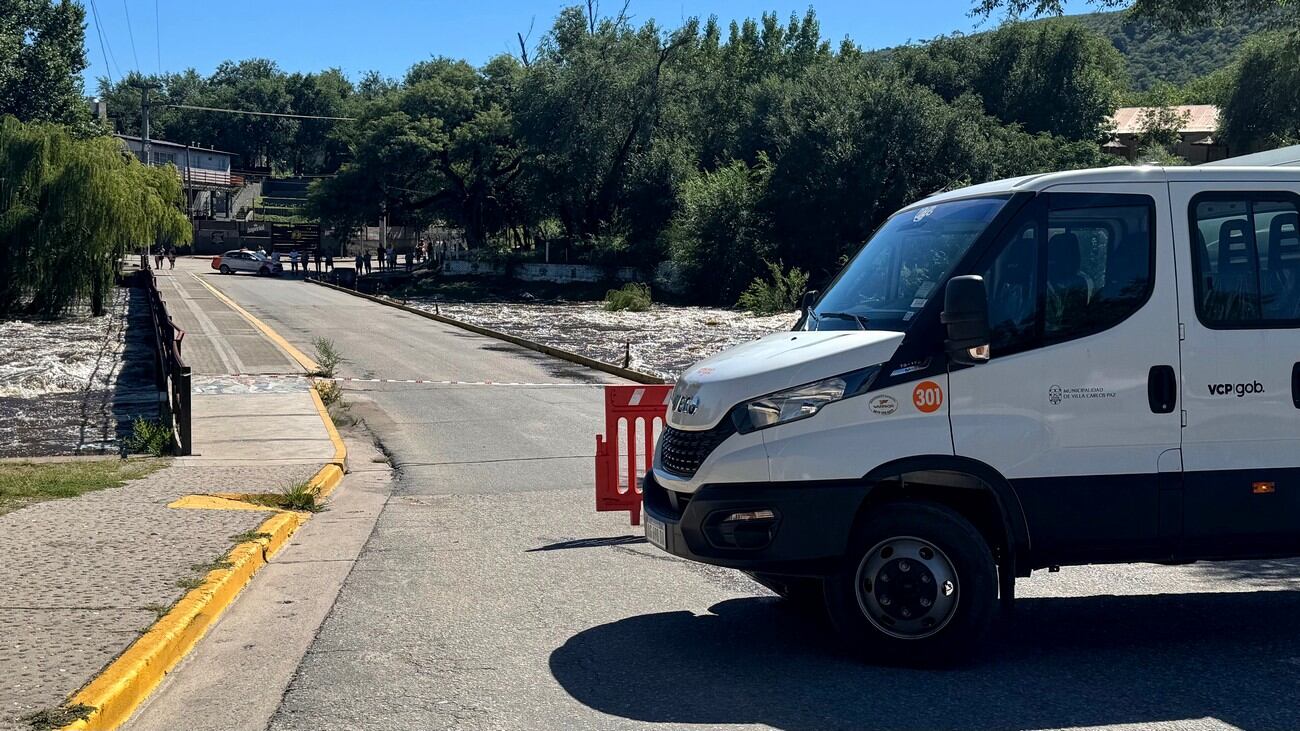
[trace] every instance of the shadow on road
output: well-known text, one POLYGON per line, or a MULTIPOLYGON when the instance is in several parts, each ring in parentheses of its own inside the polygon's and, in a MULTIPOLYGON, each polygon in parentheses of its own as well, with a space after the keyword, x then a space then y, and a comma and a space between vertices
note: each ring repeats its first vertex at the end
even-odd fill
POLYGON ((546 370, 549 376, 558 379, 580 383, 587 383, 598 384, 604 382, 602 373, 540 352, 527 349, 511 343, 492 343, 483 345, 479 348, 486 351, 507 353, 532 362, 546 370))
POLYGON ((1282 591, 1114 597, 1020 599, 1015 618, 1002 624, 977 664, 955 670, 931 671, 873 667, 842 653, 829 629, 770 598, 736 599, 718 603, 705 616, 682 612, 643 615, 595 627, 575 635, 550 655, 550 670, 574 698, 599 711, 631 719, 674 724, 765 723, 781 729, 945 729, 980 730, 1066 727, 1215 718, 1249 731, 1300 728, 1300 706, 1293 701, 1300 676, 1300 592, 1282 591))
POLYGON ((1196 569, 1212 579, 1225 579, 1243 582, 1247 585, 1255 584, 1264 587, 1283 588, 1300 590, 1300 558, 1260 560, 1221 562, 1204 562, 1196 565, 1196 569))
POLYGON ((527 553, 584 548, 632 545, 646 544, 647 540, 644 536, 626 535, 625 536, 577 539, 555 542, 526 550, 527 553))

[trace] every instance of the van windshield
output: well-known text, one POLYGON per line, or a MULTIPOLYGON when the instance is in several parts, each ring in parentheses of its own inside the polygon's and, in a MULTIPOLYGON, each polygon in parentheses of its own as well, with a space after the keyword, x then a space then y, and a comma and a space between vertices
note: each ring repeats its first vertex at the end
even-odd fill
POLYGON ((894 215, 877 231, 834 280, 804 325, 811 330, 874 329, 905 331, 931 295, 937 291, 953 268, 1006 203, 1009 195, 953 201, 905 211, 894 215))

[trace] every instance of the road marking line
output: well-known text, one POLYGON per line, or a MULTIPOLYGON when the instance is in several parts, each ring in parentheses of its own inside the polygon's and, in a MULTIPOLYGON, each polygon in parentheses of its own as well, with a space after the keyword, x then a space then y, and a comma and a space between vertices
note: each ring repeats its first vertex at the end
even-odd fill
POLYGON ((180 280, 173 280, 173 287, 184 305, 191 313, 199 325, 201 333, 212 345, 223 365, 229 369, 243 371, 246 367, 240 358, 205 312, 197 305, 194 300, 180 283, 180 280))
POLYGON ((232 299, 201 278, 196 274, 190 271, 190 275, 196 281, 211 292, 221 301, 234 310, 260 331, 307 371, 312 372, 320 370, 320 366, 313 360, 305 355, 267 325, 239 305, 232 299))

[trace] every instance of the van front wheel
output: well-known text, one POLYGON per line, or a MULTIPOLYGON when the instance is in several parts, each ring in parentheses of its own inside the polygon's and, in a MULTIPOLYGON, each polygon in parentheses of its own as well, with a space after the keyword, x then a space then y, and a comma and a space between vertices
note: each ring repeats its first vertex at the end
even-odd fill
POLYGON ((991 550, 977 529, 961 515, 943 504, 909 500, 875 507, 853 537, 840 571, 825 582, 827 606, 836 628, 869 660, 916 665, 948 664, 965 656, 988 629, 997 595, 997 572, 991 550))

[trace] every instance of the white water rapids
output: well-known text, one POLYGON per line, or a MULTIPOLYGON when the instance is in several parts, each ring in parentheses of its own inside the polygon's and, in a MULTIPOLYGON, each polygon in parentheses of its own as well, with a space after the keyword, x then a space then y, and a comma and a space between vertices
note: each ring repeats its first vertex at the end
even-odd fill
POLYGON ((128 297, 127 290, 117 290, 115 301, 109 303, 109 314, 96 318, 81 314, 54 322, 14 320, 0 321, 0 397, 30 398, 47 394, 76 392, 94 388, 112 388, 118 373, 118 359, 122 350, 122 321, 128 297))
MULTIPOLYGON (((623 365, 626 349, 631 353, 630 367, 672 379, 688 366, 714 353, 777 331, 788 330, 798 318, 795 312, 771 316, 756 316, 728 309, 671 306, 656 304, 644 312, 607 312, 600 302, 557 302, 539 303, 494 302, 490 303, 438 303, 436 309, 446 316, 577 353, 616 365, 623 365)), ((409 305, 433 312, 436 304, 429 300, 409 300, 409 305)))

